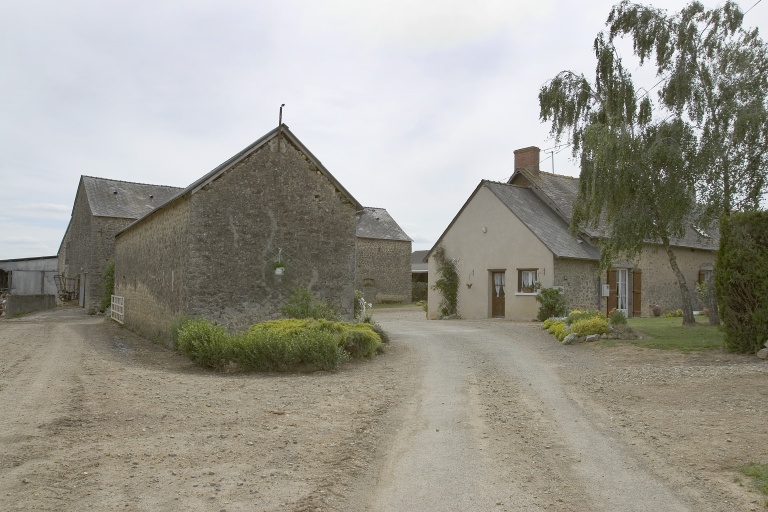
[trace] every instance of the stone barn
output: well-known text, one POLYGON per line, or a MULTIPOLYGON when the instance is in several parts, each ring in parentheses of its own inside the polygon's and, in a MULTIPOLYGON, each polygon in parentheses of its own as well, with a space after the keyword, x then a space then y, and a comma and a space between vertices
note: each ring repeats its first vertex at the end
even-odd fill
POLYGON ((99 310, 103 293, 103 274, 108 262, 114 258, 115 234, 183 189, 176 187, 136 183, 86 176, 81 176, 74 203, 71 218, 58 252, 58 269, 60 276, 60 286, 68 287, 81 306, 93 313, 99 310))
POLYGON ((344 315, 353 315, 356 232, 358 216, 362 207, 285 125, 280 125, 161 205, 117 234, 115 264, 115 294, 124 298, 124 324, 145 337, 167 340, 175 323, 183 316, 200 316, 237 330, 256 322, 277 318, 291 291, 298 287, 308 287, 320 298, 339 307, 344 315))
POLYGON ((411 301, 411 253, 412 241, 384 208, 365 207, 357 224, 356 278, 357 289, 363 292, 367 302, 374 304, 382 302, 402 302, 407 303, 411 301))

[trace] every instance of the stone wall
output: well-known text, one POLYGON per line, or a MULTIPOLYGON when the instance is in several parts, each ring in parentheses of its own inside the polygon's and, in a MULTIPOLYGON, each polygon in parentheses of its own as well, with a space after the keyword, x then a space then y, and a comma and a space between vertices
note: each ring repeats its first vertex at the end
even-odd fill
POLYGON ((83 306, 91 315, 99 311, 103 294, 103 276, 107 263, 114 258, 115 248, 115 235, 131 223, 134 219, 103 217, 94 217, 89 206, 83 184, 81 180, 78 190, 69 227, 62 243, 59 256, 59 272, 72 279, 85 279, 84 296, 80 299, 83 306))
POLYGON ((599 263, 594 261, 554 258, 554 286, 562 286, 567 310, 594 310, 602 307, 599 295, 600 276, 599 269, 599 263))
POLYGON ((5 316, 12 317, 16 315, 24 314, 42 310, 53 309, 56 305, 56 300, 54 295, 10 295, 6 296, 7 300, 5 316))
POLYGON ((147 338, 169 342, 172 327, 185 312, 187 307, 189 235, 189 200, 180 200, 119 235, 116 239, 115 266, 115 294, 125 298, 124 325, 147 338))
POLYGON ((412 243, 408 241, 358 238, 356 250, 356 289, 362 291, 367 302, 375 304, 382 302, 400 302, 409 303, 411 299, 411 251, 412 243))
POLYGON ((125 325, 148 338, 168 340, 173 324, 183 315, 201 316, 235 329, 242 329, 253 323, 278 317, 292 290, 298 287, 309 287, 317 297, 337 306, 346 317, 353 315, 355 255, 356 208, 301 151, 285 140, 275 137, 208 183, 148 217, 118 236, 116 259, 116 294, 125 296, 125 325), (279 260, 286 266, 284 276, 276 276, 272 265, 279 260))
POLYGON ((356 208, 301 151, 279 134, 191 196, 190 267, 189 312, 209 318, 233 328, 243 328, 255 322, 277 318, 291 291, 298 287, 309 287, 317 297, 337 306, 348 317, 353 314, 355 257, 356 208), (285 265, 285 271, 282 277, 275 276, 273 264, 279 260, 285 265))

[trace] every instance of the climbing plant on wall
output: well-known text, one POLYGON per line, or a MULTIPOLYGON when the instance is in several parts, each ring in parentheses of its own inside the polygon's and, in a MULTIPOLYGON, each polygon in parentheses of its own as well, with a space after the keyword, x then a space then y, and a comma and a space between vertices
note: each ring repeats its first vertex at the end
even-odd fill
POLYGON ((432 255, 437 265, 437 272, 438 278, 432 288, 440 293, 442 298, 440 304, 440 312, 443 317, 453 316, 458 314, 458 293, 459 279, 456 261, 446 256, 444 247, 440 245, 434 251, 432 255))

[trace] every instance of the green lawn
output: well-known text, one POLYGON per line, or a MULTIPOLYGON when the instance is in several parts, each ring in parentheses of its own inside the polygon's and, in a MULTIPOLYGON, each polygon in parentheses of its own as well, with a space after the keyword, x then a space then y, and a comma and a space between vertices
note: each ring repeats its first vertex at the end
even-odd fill
POLYGON ((706 317, 696 317, 697 326, 682 326, 682 318, 678 317, 667 318, 661 317, 639 318, 628 318, 628 325, 636 332, 641 335, 642 339, 628 341, 628 342, 641 347, 675 350, 686 352, 717 349, 723 348, 723 332, 717 327, 710 326, 706 317))

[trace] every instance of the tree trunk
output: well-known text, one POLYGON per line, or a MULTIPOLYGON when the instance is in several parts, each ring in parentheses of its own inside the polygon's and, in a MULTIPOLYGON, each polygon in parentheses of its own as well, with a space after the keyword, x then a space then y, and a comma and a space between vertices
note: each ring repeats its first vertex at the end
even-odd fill
POLYGON ((714 276, 712 276, 707 284, 707 294, 709 313, 709 321, 711 325, 720 325, 720 319, 717 300, 715 290, 714 280, 714 276))
POLYGON ((682 301, 683 321, 683 325, 695 325, 691 296, 684 275, 679 268, 677 263, 675 254, 671 248, 667 237, 662 238, 663 245, 668 255, 671 267, 677 279, 680 289, 682 301))

